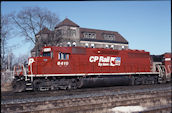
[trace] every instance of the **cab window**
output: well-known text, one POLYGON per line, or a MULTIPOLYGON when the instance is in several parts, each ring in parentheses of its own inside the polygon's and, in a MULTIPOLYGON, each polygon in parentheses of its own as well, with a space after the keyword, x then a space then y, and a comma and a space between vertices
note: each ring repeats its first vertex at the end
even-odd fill
POLYGON ((50 57, 51 56, 50 52, 43 52, 43 56, 47 56, 50 57))
POLYGON ((69 54, 67 53, 63 53, 59 52, 58 57, 59 60, 69 60, 69 54))

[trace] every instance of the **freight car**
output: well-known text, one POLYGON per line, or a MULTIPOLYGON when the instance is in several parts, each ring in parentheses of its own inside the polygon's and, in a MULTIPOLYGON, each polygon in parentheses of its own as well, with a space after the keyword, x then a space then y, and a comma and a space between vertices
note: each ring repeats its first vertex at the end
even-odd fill
POLYGON ((159 56, 150 56, 149 53, 143 50, 119 50, 100 48, 95 48, 73 47, 43 47, 39 57, 30 57, 28 60, 27 69, 23 64, 20 72, 18 73, 14 73, 15 78, 13 83, 13 87, 15 91, 19 92, 27 90, 35 90, 33 91, 42 90, 47 90, 68 89, 74 89, 84 87, 108 86, 111 85, 130 85, 149 84, 153 84, 165 82, 170 81, 171 75, 171 53, 167 53, 163 55, 159 56))

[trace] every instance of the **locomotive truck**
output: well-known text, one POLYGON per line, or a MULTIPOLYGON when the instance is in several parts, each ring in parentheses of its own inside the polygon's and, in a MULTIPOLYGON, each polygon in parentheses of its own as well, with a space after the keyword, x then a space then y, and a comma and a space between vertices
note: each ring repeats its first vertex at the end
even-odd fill
POLYGON ((45 90, 70 89, 75 89, 85 87, 110 86, 108 85, 130 85, 151 84, 164 83, 171 80, 171 53, 167 53, 158 56, 154 55, 152 56, 147 52, 143 50, 130 50, 132 49, 124 50, 116 50, 108 48, 96 48, 74 47, 56 47, 48 46, 42 48, 41 52, 39 57, 29 57, 27 65, 20 65, 20 71, 15 67, 13 86, 14 91, 17 92, 28 90, 40 91, 45 90))

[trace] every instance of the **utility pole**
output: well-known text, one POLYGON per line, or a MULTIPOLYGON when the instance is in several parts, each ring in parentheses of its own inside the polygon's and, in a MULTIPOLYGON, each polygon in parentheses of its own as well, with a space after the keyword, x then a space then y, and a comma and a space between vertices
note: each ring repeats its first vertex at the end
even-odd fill
POLYGON ((7 65, 7 69, 10 70, 12 69, 12 58, 13 54, 11 48, 8 55, 7 65))

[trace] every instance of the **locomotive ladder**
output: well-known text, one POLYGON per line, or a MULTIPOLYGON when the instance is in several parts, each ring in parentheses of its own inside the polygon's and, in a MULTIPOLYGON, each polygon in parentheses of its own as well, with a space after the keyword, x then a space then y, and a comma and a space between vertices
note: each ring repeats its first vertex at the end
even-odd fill
POLYGON ((160 64, 156 65, 157 68, 160 73, 159 76, 159 80, 157 80, 161 83, 167 82, 166 81, 166 76, 167 72, 166 74, 166 69, 164 65, 158 65, 160 64))
POLYGON ((15 89, 20 92, 22 90, 20 89, 27 90, 32 90, 33 89, 32 80, 34 78, 28 77, 27 73, 27 69, 25 68, 24 64, 20 64, 18 65, 22 68, 19 70, 15 70, 16 66, 14 67, 14 71, 15 71, 18 72, 16 76, 15 73, 15 72, 13 73, 14 79, 15 77, 15 76, 20 78, 18 80, 14 80, 16 84, 17 86, 18 84, 17 88, 19 89, 15 89), (19 76, 18 73, 19 73, 22 72, 23 74, 23 76, 19 76), (23 81, 22 82, 22 83, 19 82, 23 81))

